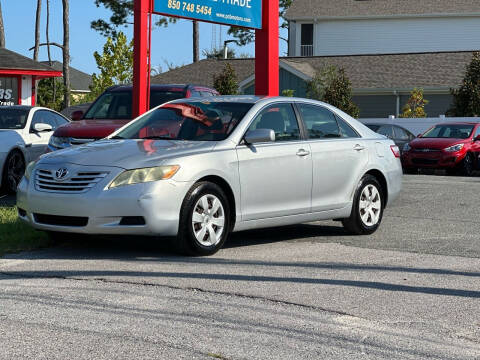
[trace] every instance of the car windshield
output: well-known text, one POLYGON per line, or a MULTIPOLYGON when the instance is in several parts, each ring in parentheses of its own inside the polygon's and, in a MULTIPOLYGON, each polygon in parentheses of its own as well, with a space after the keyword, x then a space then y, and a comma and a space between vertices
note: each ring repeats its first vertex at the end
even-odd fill
MULTIPOLYGON (((84 117, 84 119, 112 119, 127 120, 132 119, 132 113, 131 109, 132 105, 132 91, 113 91, 104 93, 93 105, 87 112, 84 117)), ((172 100, 180 99, 185 97, 185 91, 156 91, 152 91, 150 97, 150 107, 152 108, 172 100)))
POLYGON ((465 124, 450 124, 448 125, 437 125, 432 128, 422 135, 421 138, 448 138, 465 139, 469 138, 473 130, 474 126, 465 124))
POLYGON ((0 129, 21 129, 25 128, 26 123, 28 115, 28 110, 16 109, 0 108, 0 129))
POLYGON ((216 141, 223 140, 229 136, 232 131, 254 104, 248 103, 224 102, 211 102, 207 100, 205 101, 175 103, 167 104, 145 115, 117 134, 114 138, 129 139, 163 139, 182 140, 205 141, 216 141))

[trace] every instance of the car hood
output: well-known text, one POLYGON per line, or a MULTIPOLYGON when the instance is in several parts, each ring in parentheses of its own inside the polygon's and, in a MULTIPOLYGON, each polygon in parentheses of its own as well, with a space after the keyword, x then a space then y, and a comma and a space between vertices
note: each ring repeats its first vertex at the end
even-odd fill
POLYGON ((177 157, 191 155, 198 153, 211 151, 216 143, 214 142, 154 140, 114 140, 107 139, 77 147, 72 147, 47 154, 41 158, 41 163, 51 163, 58 164, 69 163, 90 166, 111 166, 131 169, 156 166, 160 164, 165 160, 177 157))
POLYGON ((132 120, 81 120, 77 121, 73 121, 56 129, 53 136, 62 137, 87 138, 91 138, 98 139, 103 138, 108 136, 116 130, 128 123, 128 122, 132 120))
POLYGON ((461 143, 465 143, 466 141, 465 139, 443 138, 416 138, 409 143, 412 148, 426 148, 430 149, 441 150, 453 145, 461 143))

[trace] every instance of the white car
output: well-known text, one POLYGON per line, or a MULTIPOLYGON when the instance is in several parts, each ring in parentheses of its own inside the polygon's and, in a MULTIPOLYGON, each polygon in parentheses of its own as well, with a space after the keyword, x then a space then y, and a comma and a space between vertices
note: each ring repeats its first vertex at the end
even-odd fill
POLYGON ((8 106, 4 107, 0 107, 0 187, 5 191, 10 193, 15 192, 18 185, 25 171, 26 164, 37 159, 42 154, 46 151, 49 140, 55 129, 62 125, 66 124, 70 121, 61 114, 47 108, 27 106, 8 106))

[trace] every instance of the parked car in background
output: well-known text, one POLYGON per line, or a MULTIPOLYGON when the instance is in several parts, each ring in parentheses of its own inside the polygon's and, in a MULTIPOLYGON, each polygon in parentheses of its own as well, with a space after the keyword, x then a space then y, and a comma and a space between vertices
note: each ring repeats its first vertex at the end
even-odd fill
POLYGON ((86 112, 91 105, 93 103, 89 102, 88 103, 76 104, 62 110, 61 113, 62 114, 68 118, 72 118, 73 113, 77 114, 78 117, 81 111, 82 114, 86 112))
MULTIPOLYGON (((79 145, 91 142, 106 137, 116 130, 123 126, 133 119, 132 114, 132 95, 133 87, 130 85, 120 85, 111 87, 98 97, 85 113, 79 110, 72 113, 72 123, 57 130, 53 135, 49 144, 49 151, 53 151, 75 145, 79 145)), ((220 94, 214 89, 202 86, 178 84, 160 85, 155 84, 151 85, 150 102, 150 109, 169 101, 177 99, 193 97, 208 97, 220 94)))
POLYGON ((10 192, 15 192, 17 186, 24 174, 26 164, 37 159, 46 149, 51 135, 58 127, 68 123, 69 121, 66 117, 52 110, 40 107, 22 106, 8 106, 6 107, 0 107, 0 184, 4 191, 10 192))
POLYGON ((364 124, 372 130, 382 135, 384 135, 393 140, 402 153, 404 145, 413 140, 416 136, 406 129, 400 126, 391 124, 367 123, 369 124, 364 124))
POLYGON ((436 125, 428 130, 422 135, 404 146, 402 157, 402 164, 406 172, 415 172, 420 168, 446 169, 448 173, 459 173, 470 177, 475 169, 480 169, 480 124, 472 122, 464 122, 462 123, 444 123, 436 125))
POLYGON ((176 100, 150 111, 103 140, 43 156, 36 164, 29 167, 19 187, 17 201, 19 217, 38 229, 47 231, 98 234, 128 234, 176 236, 176 244, 184 253, 205 255, 212 254, 221 248, 231 231, 292 224, 327 219, 340 219, 347 230, 355 234, 371 234, 379 227, 385 207, 399 195, 402 179, 399 148, 391 140, 375 133, 345 113, 325 103, 301 98, 236 96, 176 100))

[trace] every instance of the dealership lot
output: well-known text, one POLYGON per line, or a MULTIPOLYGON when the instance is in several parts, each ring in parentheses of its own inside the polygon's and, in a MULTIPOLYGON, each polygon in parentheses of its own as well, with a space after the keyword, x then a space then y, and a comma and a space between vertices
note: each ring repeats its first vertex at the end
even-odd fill
POLYGON ((145 239, 132 240, 94 239, 85 242, 67 242, 55 248, 28 253, 8 255, 0 261, 0 358, 146 358, 276 358, 384 359, 401 358, 480 359, 480 228, 478 190, 480 177, 465 178, 422 175, 404 177, 404 186, 400 199, 388 208, 379 231, 368 237, 347 236, 338 222, 325 222, 235 234, 223 250, 209 258, 184 258, 170 253, 167 246, 155 244, 145 239))

